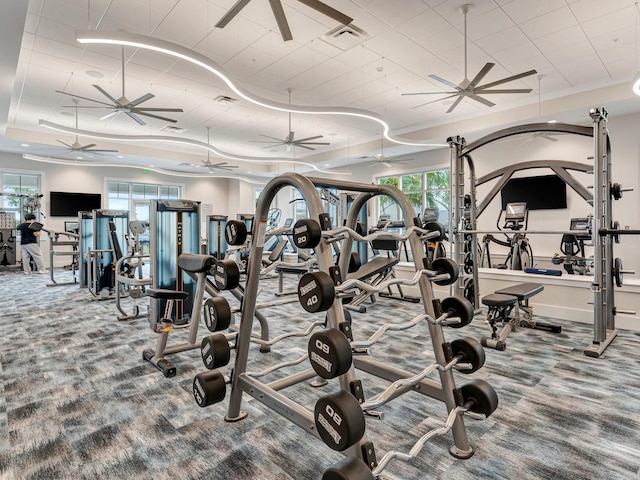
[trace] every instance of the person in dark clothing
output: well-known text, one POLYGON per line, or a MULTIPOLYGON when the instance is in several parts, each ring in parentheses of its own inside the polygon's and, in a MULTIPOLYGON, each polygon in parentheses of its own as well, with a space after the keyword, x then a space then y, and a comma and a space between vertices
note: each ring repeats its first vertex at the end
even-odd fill
POLYGON ((29 275, 31 272, 30 257, 33 258, 37 268, 37 273, 45 274, 49 272, 45 269, 44 262, 38 242, 38 238, 40 235, 40 231, 34 231, 29 227, 36 219, 35 215, 31 214, 25 214, 25 222, 18 225, 16 230, 20 231, 21 237, 22 264, 25 275, 29 275))

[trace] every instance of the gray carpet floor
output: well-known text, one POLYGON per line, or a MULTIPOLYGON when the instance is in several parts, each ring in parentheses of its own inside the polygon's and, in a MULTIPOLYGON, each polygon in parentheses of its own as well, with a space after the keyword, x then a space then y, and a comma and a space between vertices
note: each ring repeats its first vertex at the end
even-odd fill
MULTIPOLYGON (((141 358, 142 351, 156 340, 144 318, 118 323, 114 301, 92 301, 90 293, 73 285, 48 288, 48 275, 25 276, 20 271, 0 271, 0 477, 4 479, 151 479, 290 480, 316 479, 342 456, 255 400, 244 397, 243 407, 250 416, 239 423, 224 423, 228 400, 208 408, 198 408, 191 394, 193 376, 204 370, 197 350, 171 356, 179 371, 176 377, 168 379, 141 358)), ((485 367, 466 377, 483 378, 497 390, 500 404, 494 415, 483 421, 465 419, 475 456, 458 461, 447 453, 452 441, 450 435, 433 439, 412 462, 391 461, 383 476, 389 479, 640 479, 640 368, 638 357, 640 338, 633 332, 622 330, 602 358, 596 359, 582 355, 593 335, 589 324, 562 322, 562 334, 525 330, 511 334, 506 352, 488 350, 485 367)), ((367 432, 380 457, 392 448, 407 452, 422 434, 443 424, 446 412, 442 403, 411 392, 383 407, 384 420, 367 419, 367 432)), ((407 331, 388 333, 374 348, 373 357, 416 373, 434 361, 426 324, 407 331)), ((421 311, 421 306, 382 298, 364 314, 353 314, 355 339, 366 339, 382 322, 405 322, 421 311)), ((265 309, 273 336, 285 331, 302 330, 322 315, 309 315, 296 304, 265 309)), ((258 371, 306 352, 306 339, 292 337, 274 346, 271 353, 261 354, 254 345, 249 356, 249 370, 258 371)), ((285 390, 285 394, 312 408, 318 397, 336 390, 336 382, 316 390, 304 383, 285 390)), ((464 329, 446 329, 447 341, 466 335, 478 339, 490 329, 480 318, 464 329)), ((388 384, 359 372, 367 395, 375 394, 388 384)), ((267 280, 260 300, 270 299, 276 281, 267 280)), ((307 363, 275 373, 270 379, 306 368, 307 363)), ((70 271, 55 272, 60 281, 70 277, 70 271)), ((456 372, 457 386, 469 379, 456 372)), ((182 332, 175 332, 175 342, 182 332)))

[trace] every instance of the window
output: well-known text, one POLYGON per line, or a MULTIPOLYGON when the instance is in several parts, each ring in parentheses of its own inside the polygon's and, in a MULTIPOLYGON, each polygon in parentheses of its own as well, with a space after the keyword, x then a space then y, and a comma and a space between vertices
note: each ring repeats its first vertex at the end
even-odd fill
POLYGON ((6 212, 13 212, 16 217, 16 222, 19 223, 26 213, 33 213, 38 215, 40 207, 40 202, 38 196, 40 189, 40 175, 13 173, 1 173, 2 185, 2 201, 1 208, 6 212))
POLYGON ((136 211, 141 203, 148 203, 148 200, 155 199, 179 199, 181 196, 181 187, 170 185, 160 185, 150 184, 132 183, 117 181, 107 181, 107 188, 108 196, 107 209, 119 210, 136 211))
MULTIPOLYGON (((414 209, 414 215, 422 217, 426 208, 434 209, 439 222, 447 226, 449 216, 450 194, 450 169, 445 169, 425 172, 378 178, 378 184, 387 185, 398 188, 406 194, 414 209)), ((379 201, 379 215, 389 215, 391 220, 402 220, 402 214, 396 202, 385 196, 380 196, 379 201)))

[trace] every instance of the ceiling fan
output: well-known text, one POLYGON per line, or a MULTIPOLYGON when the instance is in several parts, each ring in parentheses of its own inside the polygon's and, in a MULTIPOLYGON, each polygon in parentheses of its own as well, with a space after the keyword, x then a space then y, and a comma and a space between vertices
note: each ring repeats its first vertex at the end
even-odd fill
MULTIPOLYGON (((521 144, 525 144, 530 142, 537 138, 542 138, 549 141, 553 142, 557 142, 559 140, 553 137, 556 135, 560 135, 560 132, 535 132, 521 144)), ((541 74, 536 76, 538 83, 538 115, 537 119, 538 123, 541 123, 541 80, 545 76, 541 74)))
MULTIPOLYGON (((261 148, 271 148, 286 145, 287 152, 291 151, 293 147, 300 147, 309 150, 316 150, 308 145, 331 145, 327 142, 313 142, 313 141, 324 137, 322 135, 318 135, 295 140, 294 135, 295 135, 291 128, 291 112, 288 112, 289 132, 287 136, 282 140, 278 138, 267 135, 259 134, 263 137, 272 139, 274 141, 251 141, 255 143, 268 143, 269 145, 261 148)), ((289 104, 291 104, 291 88, 287 89, 289 96, 289 104)))
MULTIPOLYGON (((331 18, 344 25, 350 24, 354 19, 318 0, 298 0, 298 1, 319 12, 331 18)), ((285 42, 293 39, 292 35, 280 0, 269 0, 270 5, 282 37, 285 42)), ((223 28, 252 0, 238 0, 235 5, 230 8, 220 20, 216 23, 215 27, 223 28)))
POLYGON ((94 89, 95 88, 113 103, 109 103, 85 97, 62 91, 55 90, 56 92, 73 97, 90 101, 96 103, 101 104, 101 106, 88 106, 80 108, 95 108, 108 109, 113 110, 99 118, 105 120, 116 116, 121 113, 125 114, 140 125, 145 125, 145 122, 139 117, 140 115, 165 121, 176 124, 177 120, 162 116, 150 113, 148 112, 183 112, 183 110, 178 108, 163 108, 139 107, 139 105, 155 97, 152 93, 148 93, 132 101, 128 100, 125 95, 125 73, 124 46, 121 54, 122 70, 122 95, 118 100, 98 85, 93 84, 94 89))
MULTIPOLYGON (((239 166, 232 165, 228 165, 228 162, 211 163, 210 158, 210 153, 207 149, 207 159, 202 161, 203 165, 207 167, 210 172, 215 172, 215 170, 231 171, 235 169, 239 168, 239 166)), ((207 126, 207 145, 211 144, 210 143, 210 128, 212 127, 207 126)))
MULTIPOLYGON (((74 144, 69 144, 64 142, 60 140, 55 140, 60 143, 66 147, 66 151, 80 154, 88 158, 93 158, 92 154, 117 153, 119 150, 99 149, 95 149, 92 147, 98 146, 94 143, 84 145, 80 144, 78 140, 78 136, 76 134, 74 144)), ((78 104, 79 100, 76 98, 71 99, 75 105, 75 127, 78 131, 78 104)))
POLYGON ((505 94, 530 93, 533 89, 500 89, 488 90, 489 88, 523 78, 536 74, 537 70, 531 70, 482 85, 478 85, 496 64, 488 62, 472 80, 467 79, 467 14, 471 6, 470 4, 463 4, 460 9, 464 16, 464 38, 465 76, 463 81, 458 86, 434 74, 428 76, 450 87, 453 91, 435 92, 427 92, 405 93, 401 95, 449 95, 443 98, 418 105, 411 108, 417 108, 432 103, 437 102, 451 98, 457 97, 446 113, 452 112, 465 97, 471 99, 490 107, 494 107, 494 103, 480 96, 490 94, 505 94))
MULTIPOLYGON (((383 139, 381 137, 381 151, 379 154, 359 157, 362 159, 372 159, 372 161, 360 164, 361 166, 376 165, 376 166, 383 165, 387 167, 390 167, 395 164, 406 164, 406 162, 400 161, 396 161, 395 159, 403 155, 398 155, 389 157, 385 156, 384 153, 383 139)), ((413 160, 411 159, 405 159, 408 160, 413 160)))

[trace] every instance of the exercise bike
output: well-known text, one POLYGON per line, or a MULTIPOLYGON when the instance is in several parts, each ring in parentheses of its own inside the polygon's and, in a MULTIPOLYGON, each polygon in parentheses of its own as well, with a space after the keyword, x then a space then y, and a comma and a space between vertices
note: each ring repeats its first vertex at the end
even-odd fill
POLYGON ((572 218, 570 222, 570 230, 573 231, 579 230, 585 233, 573 234, 563 234, 561 241, 560 248, 562 255, 556 253, 552 259, 554 265, 562 265, 566 272, 570 274, 589 275, 593 264, 593 258, 587 258, 585 254, 585 248, 586 242, 591 240, 591 224, 592 216, 585 218, 572 218))
POLYGON ((521 232, 522 229, 526 230, 528 223, 528 210, 525 202, 507 203, 505 210, 501 210, 496 223, 498 230, 510 230, 514 232, 511 238, 505 231, 504 234, 507 240, 501 240, 490 234, 485 235, 482 240, 482 246, 480 258, 480 266, 485 267, 502 269, 523 270, 533 265, 533 253, 525 232, 521 232), (509 253, 504 263, 498 264, 492 264, 491 260, 490 247, 491 242, 509 248, 509 253), (504 225, 500 228, 500 222, 504 211, 504 225))

